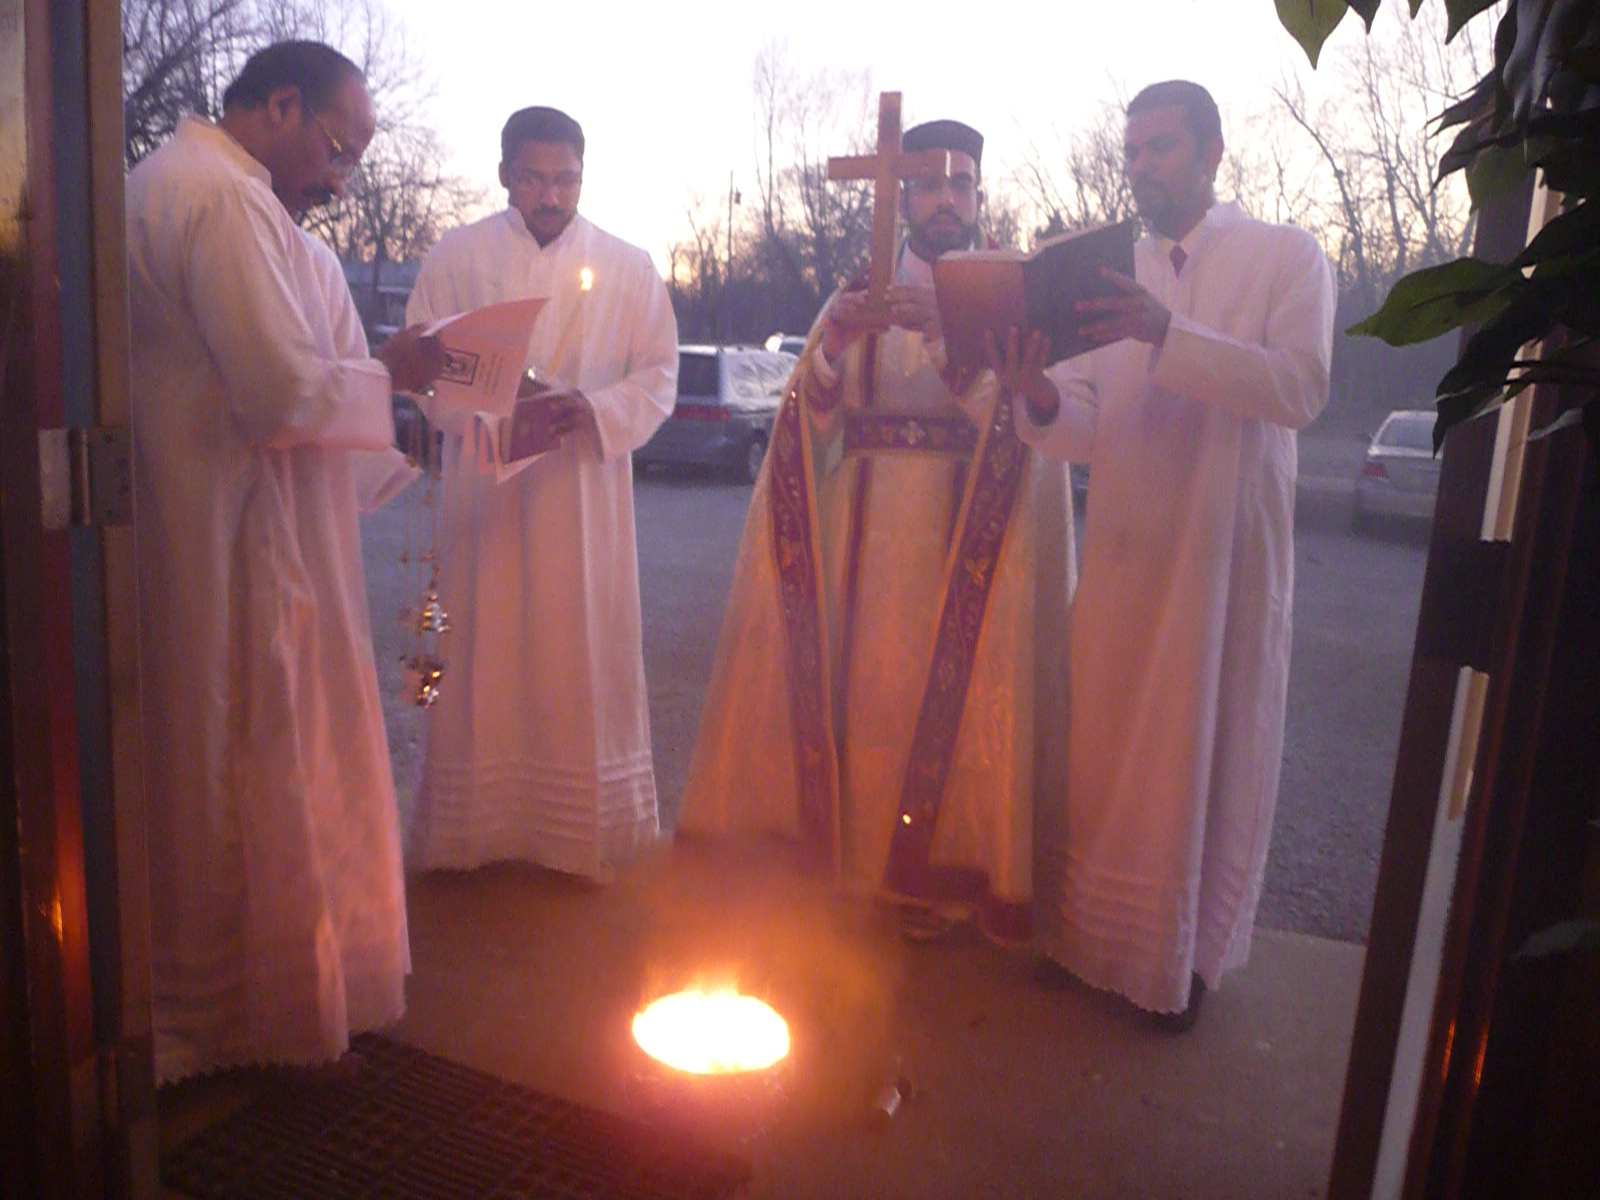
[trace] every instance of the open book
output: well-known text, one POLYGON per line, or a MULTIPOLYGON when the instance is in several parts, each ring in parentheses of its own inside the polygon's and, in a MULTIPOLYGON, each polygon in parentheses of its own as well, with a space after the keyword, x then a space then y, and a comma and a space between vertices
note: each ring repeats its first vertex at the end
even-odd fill
POLYGON ((551 415, 573 394, 567 391, 548 388, 540 392, 516 398, 508 415, 498 415, 481 411, 474 412, 466 434, 473 461, 479 471, 502 482, 524 469, 536 458, 561 444, 550 432, 551 415))
POLYGON ((1099 274, 1102 266, 1132 278, 1134 273, 1133 247, 1139 233, 1139 222, 1134 219, 1057 236, 1039 243, 1032 251, 960 251, 944 254, 934 264, 935 288, 949 366, 961 373, 988 366, 983 334, 991 329, 1002 340, 1011 327, 1044 333, 1049 339, 1049 364, 1094 348, 1081 332, 1077 301, 1117 291, 1099 274))

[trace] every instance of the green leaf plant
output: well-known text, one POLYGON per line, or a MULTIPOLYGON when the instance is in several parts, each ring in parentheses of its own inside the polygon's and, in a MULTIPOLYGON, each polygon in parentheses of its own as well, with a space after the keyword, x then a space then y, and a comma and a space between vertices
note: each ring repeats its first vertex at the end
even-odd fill
MULTIPOLYGON (((1455 329, 1469 329, 1457 361, 1438 383, 1435 448, 1453 426, 1497 406, 1534 383, 1569 386, 1581 416, 1560 418, 1543 432, 1580 427, 1593 451, 1600 454, 1600 297, 1600 4, 1593 0, 1510 0, 1495 30, 1493 67, 1476 86, 1434 119, 1439 131, 1458 130, 1440 162, 1438 180, 1462 170, 1475 208, 1519 184, 1533 168, 1541 171, 1548 189, 1561 195, 1561 208, 1511 264, 1495 264, 1469 257, 1413 272, 1396 281, 1378 310, 1349 330, 1397 345, 1424 341, 1455 329)), ((1370 26, 1380 0, 1276 0, 1280 20, 1315 64, 1323 42, 1350 8, 1370 26)), ((1494 0, 1445 0, 1448 18, 1447 41, 1494 0)), ((1426 0, 1409 0, 1413 15, 1426 0)))

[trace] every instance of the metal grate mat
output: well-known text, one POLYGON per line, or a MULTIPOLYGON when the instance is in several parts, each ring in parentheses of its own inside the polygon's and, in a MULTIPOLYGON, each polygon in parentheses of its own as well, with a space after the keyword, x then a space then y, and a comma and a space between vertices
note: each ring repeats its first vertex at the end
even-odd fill
POLYGON ((749 1182, 750 1165, 738 1157, 696 1144, 682 1133, 572 1104, 370 1033, 351 1042, 366 1064, 345 1080, 270 1087, 244 1108, 162 1156, 161 1172, 166 1186, 203 1200, 653 1200, 720 1200, 737 1195, 749 1182))

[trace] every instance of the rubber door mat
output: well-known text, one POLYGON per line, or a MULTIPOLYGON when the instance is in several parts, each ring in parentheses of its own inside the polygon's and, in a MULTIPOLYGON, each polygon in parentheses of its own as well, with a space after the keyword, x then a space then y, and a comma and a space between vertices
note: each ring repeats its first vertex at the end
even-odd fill
POLYGON ((739 1194, 750 1178, 749 1164, 735 1156, 688 1142, 684 1135, 546 1095, 369 1033, 352 1040, 366 1066, 339 1081, 270 1086, 242 1109, 162 1156, 161 1173, 166 1186, 205 1200, 461 1200, 525 1198, 604 1200, 719 1200, 739 1194))

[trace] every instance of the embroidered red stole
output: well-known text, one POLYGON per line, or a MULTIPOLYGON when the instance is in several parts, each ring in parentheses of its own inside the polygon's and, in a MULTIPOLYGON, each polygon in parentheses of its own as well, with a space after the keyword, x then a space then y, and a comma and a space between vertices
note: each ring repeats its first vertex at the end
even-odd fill
MULTIPOLYGON (((899 820, 892 843, 885 882, 890 890, 917 898, 962 900, 984 904, 986 917, 1006 932, 1026 931, 1027 912, 993 902, 981 871, 932 866, 930 854, 988 600, 1026 464, 1026 449, 1016 436, 1008 404, 997 401, 977 437, 964 419, 928 419, 870 411, 871 383, 866 384, 868 408, 844 416, 845 454, 860 457, 851 526, 838 691, 829 662, 809 416, 798 386, 799 368, 776 418, 770 451, 768 505, 784 627, 802 833, 812 860, 840 869, 840 755, 835 723, 843 704, 843 683, 849 676, 850 587, 873 452, 963 453, 976 441, 945 569, 939 621, 902 789, 899 820)), ((876 364, 870 345, 864 358, 869 377, 876 364)))
POLYGON ((929 669, 902 784, 900 805, 886 872, 886 882, 892 891, 918 897, 962 900, 981 904, 984 922, 1000 934, 1017 939, 1027 937, 1031 917, 1026 907, 993 899, 986 876, 975 869, 932 865, 931 851, 990 594, 1025 470, 1027 449, 1016 435, 1009 404, 998 398, 982 436, 969 477, 945 573, 941 610, 929 669))
POLYGON ((784 624, 802 843, 808 858, 836 873, 840 869, 839 784, 837 751, 833 735, 830 674, 826 642, 821 554, 815 516, 814 470, 808 416, 793 377, 775 420, 769 452, 768 504, 780 605, 784 624))

